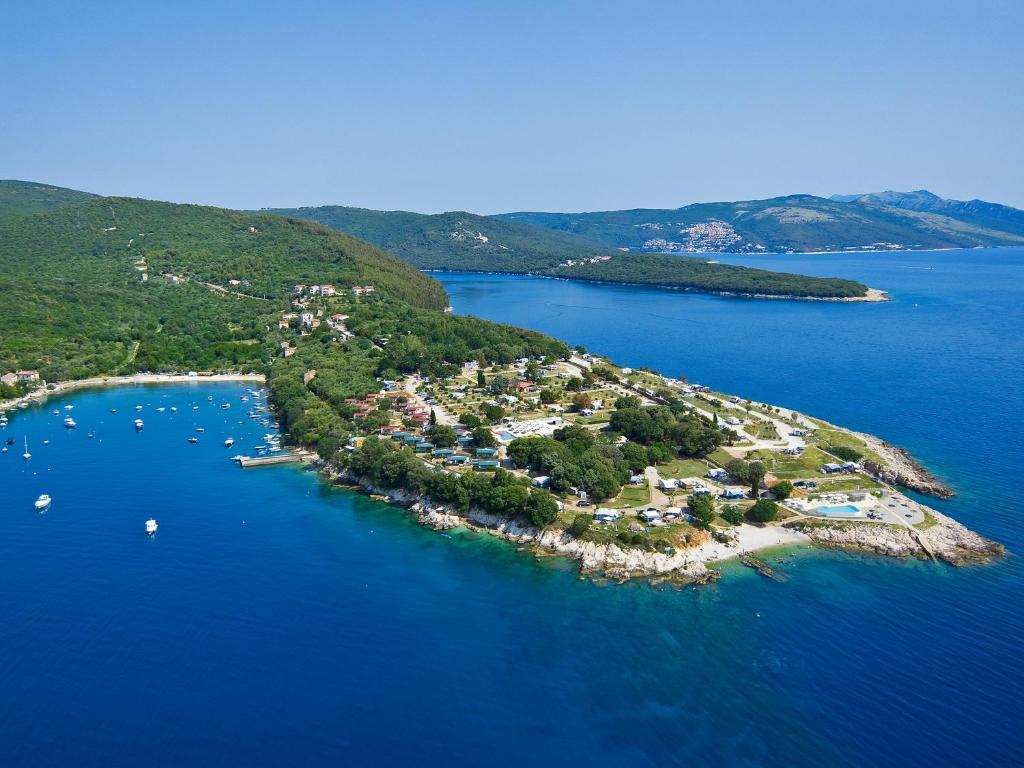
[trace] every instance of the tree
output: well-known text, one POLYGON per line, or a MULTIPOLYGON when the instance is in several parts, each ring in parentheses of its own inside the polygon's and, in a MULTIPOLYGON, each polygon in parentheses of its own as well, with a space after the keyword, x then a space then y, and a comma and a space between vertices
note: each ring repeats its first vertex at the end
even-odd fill
POLYGON ((540 401, 544 404, 549 404, 558 403, 560 396, 557 390, 550 388, 542 388, 539 394, 540 401))
POLYGON ((749 463, 748 468, 748 480, 751 486, 751 497, 757 499, 760 494, 760 486, 767 471, 765 465, 759 461, 754 461, 749 463))
POLYGON ((628 466, 633 473, 638 473, 645 469, 648 464, 648 451, 642 446, 636 443, 629 442, 621 447, 622 455, 628 466))
POLYGON ((499 394, 505 393, 509 386, 509 379, 500 373, 492 378, 489 388, 492 393, 499 394))
POLYGON ((736 458, 729 461, 725 468, 730 477, 737 482, 745 484, 750 482, 750 475, 748 471, 748 463, 742 459, 736 458))
POLYGON ((783 481, 778 483, 771 489, 773 494, 778 501, 783 501, 789 498, 793 491, 793 485, 788 481, 783 481))
POLYGON ((773 501, 766 499, 760 499, 747 511, 747 516, 752 522, 759 523, 764 523, 776 520, 778 516, 778 505, 773 501))
POLYGON ((696 525, 701 528, 706 529, 710 528, 715 518, 715 504, 713 498, 709 495, 691 495, 688 499, 688 505, 690 509, 696 525))
POLYGON ((573 410, 579 412, 592 406, 592 400, 589 394, 581 392, 577 394, 573 397, 573 410))
POLYGON ((484 373, 482 369, 477 369, 477 387, 481 389, 486 388, 486 378, 484 373))
POLYGON ((527 516, 536 527, 543 528, 552 523, 557 517, 559 511, 557 502, 551 493, 546 490, 536 490, 531 493, 526 505, 527 516))
POLYGON ((744 516, 742 509, 736 505, 728 505, 720 513, 722 518, 726 520, 729 524, 736 526, 742 523, 744 516))
POLYGON ((494 405, 485 405, 482 410, 487 420, 493 423, 498 421, 503 417, 505 412, 500 406, 494 405))
POLYGON ((623 395, 616 398, 614 405, 616 409, 638 409, 641 405, 640 398, 630 395, 623 395))
POLYGON ((467 412, 459 417, 459 422, 466 427, 470 429, 480 426, 482 422, 480 418, 474 414, 467 412))
POLYGON ((438 447, 447 448, 455 445, 457 441, 457 435, 455 431, 451 426, 435 424, 427 430, 427 435, 432 443, 438 447))
POLYGON ((593 519, 589 514, 582 513, 575 515, 567 531, 574 537, 578 538, 582 537, 591 527, 593 519))
POLYGON ((496 443, 495 437, 487 427, 481 425, 475 428, 470 432, 475 446, 479 448, 484 448, 495 447, 496 443))

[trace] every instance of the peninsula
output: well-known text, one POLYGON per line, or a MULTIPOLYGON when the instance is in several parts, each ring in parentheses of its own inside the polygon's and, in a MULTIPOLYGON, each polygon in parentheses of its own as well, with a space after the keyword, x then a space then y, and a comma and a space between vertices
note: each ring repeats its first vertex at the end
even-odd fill
POLYGON ((307 220, 129 198, 92 198, 0 219, 0 300, 17 310, 0 314, 0 400, 24 398, 69 383, 145 373, 189 378, 186 372, 265 375, 274 408, 291 444, 313 458, 327 475, 407 505, 429 526, 479 526, 516 541, 575 558, 585 570, 621 579, 638 575, 706 582, 717 577, 709 563, 775 544, 805 542, 964 563, 1000 556, 1002 548, 900 492, 900 486, 942 496, 951 492, 903 453, 882 442, 781 407, 742 400, 676 377, 624 367, 539 333, 445 312, 449 299, 436 280, 369 244, 307 220))

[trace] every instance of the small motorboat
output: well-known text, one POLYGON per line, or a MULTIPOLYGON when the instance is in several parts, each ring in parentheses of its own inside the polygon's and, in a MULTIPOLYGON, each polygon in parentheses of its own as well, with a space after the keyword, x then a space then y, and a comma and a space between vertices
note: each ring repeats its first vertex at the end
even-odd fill
POLYGON ((66 417, 63 422, 65 427, 71 429, 77 427, 76 423, 72 417, 66 417))
POLYGON ((198 438, 194 436, 190 436, 187 441, 191 444, 194 444, 198 442, 198 438))
POLYGON ((111 408, 110 412, 113 413, 117 413, 118 409, 116 408, 111 408))
POLYGON ((158 524, 156 520, 151 518, 146 521, 145 526, 145 531, 148 536, 152 536, 156 533, 158 528, 158 524))
POLYGON ((46 493, 40 495, 34 503, 36 511, 45 511, 50 505, 52 501, 51 497, 46 493))
POLYGON ((142 430, 144 426, 144 423, 142 419, 136 419, 134 422, 135 429, 138 431, 142 430))
POLYGON ((197 427, 196 430, 197 432, 202 433, 206 430, 202 427, 197 427))
POLYGON ((136 411, 141 411, 143 408, 143 406, 141 405, 136 405, 135 408, 136 411))
POLYGON ((9 449, 8 448, 5 444, 1 449, 0 447, 0 453, 7 453, 9 449))
POLYGON ((209 402, 213 402, 214 399, 212 395, 210 396, 208 396, 207 401, 209 402))
POLYGON ((233 445, 235 441, 233 437, 228 437, 224 442, 224 447, 228 448, 232 446, 233 445))
POLYGON ((94 437, 94 433, 90 431, 87 435, 88 439, 93 439, 94 437))
POLYGON ((228 409, 231 407, 230 403, 226 403, 226 402, 221 405, 222 410, 223 409, 228 409))
POLYGON ((64 409, 69 411, 74 409, 74 405, 70 405, 70 404, 64 406, 64 409))
POLYGON ((60 414, 60 410, 56 410, 56 409, 52 411, 52 415, 57 416, 61 415, 60 414))
POLYGON ((197 405, 193 405, 192 408, 193 411, 195 411, 199 410, 199 406, 197 405))
POLYGON ((162 413, 165 411, 165 407, 163 407, 161 406, 156 409, 158 413, 162 413))
POLYGON ((172 413, 176 413, 177 412, 177 408, 174 406, 173 405, 170 409, 172 413))

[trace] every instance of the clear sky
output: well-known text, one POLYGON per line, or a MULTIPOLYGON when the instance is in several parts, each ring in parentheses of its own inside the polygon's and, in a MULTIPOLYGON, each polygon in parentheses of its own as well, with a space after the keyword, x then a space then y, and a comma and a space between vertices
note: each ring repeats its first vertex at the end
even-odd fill
POLYGON ((819 194, 926 188, 946 197, 990 199, 1024 208, 1024 0, 689 1, 665 2, 452 1, 116 3, 8 2, 0 18, 0 177, 36 180, 101 193, 244 207, 340 204, 424 211, 585 210, 679 206, 690 202, 757 198, 796 192, 819 194))

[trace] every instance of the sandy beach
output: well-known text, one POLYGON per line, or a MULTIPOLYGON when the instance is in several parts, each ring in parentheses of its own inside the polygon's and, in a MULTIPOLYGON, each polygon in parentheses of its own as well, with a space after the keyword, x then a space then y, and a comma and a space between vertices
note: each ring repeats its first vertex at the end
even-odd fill
POLYGON ((146 374, 140 373, 123 376, 95 377, 87 379, 59 382, 43 386, 20 397, 0 402, 0 412, 19 407, 22 403, 41 402, 51 396, 63 394, 80 389, 139 384, 156 384, 201 382, 251 382, 264 383, 265 375, 252 373, 244 374, 146 374))

